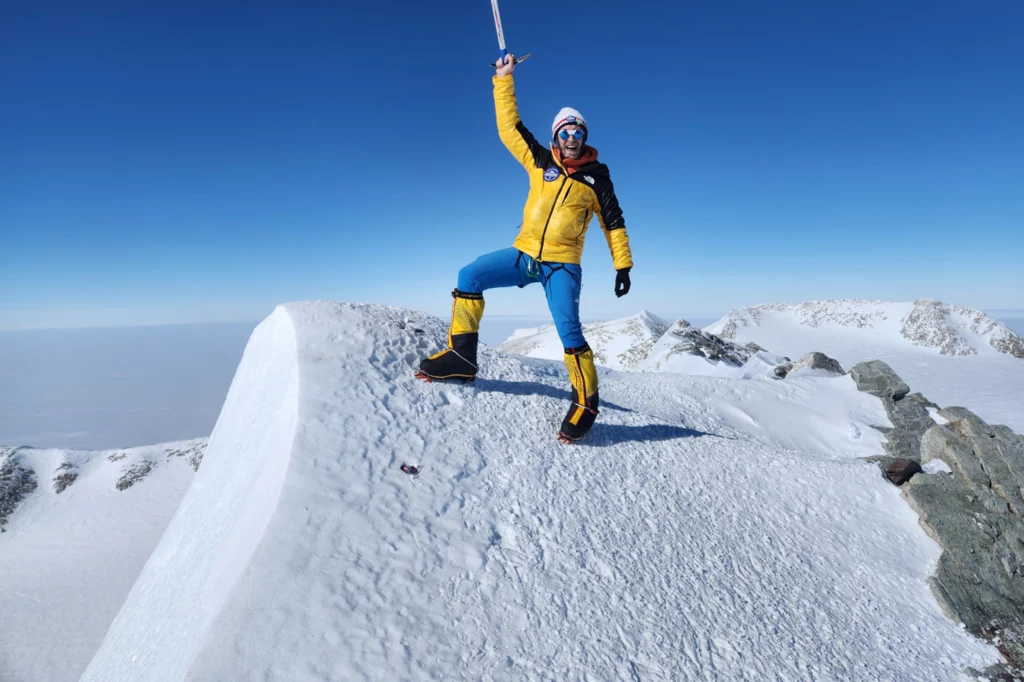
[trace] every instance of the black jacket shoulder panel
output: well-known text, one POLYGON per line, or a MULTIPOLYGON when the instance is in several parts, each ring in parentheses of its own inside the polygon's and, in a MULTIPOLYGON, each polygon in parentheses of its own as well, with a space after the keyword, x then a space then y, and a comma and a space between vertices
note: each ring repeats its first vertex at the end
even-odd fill
POLYGON ((625 224, 623 214, 614 191, 614 188, 607 165, 594 161, 581 167, 569 177, 574 180, 591 186, 597 196, 601 214, 605 228, 609 230, 625 228, 625 224))
POLYGON ((532 134, 526 127, 521 120, 516 125, 516 129, 527 145, 537 168, 546 168, 552 164, 553 160, 550 150, 546 147, 540 144, 532 134))

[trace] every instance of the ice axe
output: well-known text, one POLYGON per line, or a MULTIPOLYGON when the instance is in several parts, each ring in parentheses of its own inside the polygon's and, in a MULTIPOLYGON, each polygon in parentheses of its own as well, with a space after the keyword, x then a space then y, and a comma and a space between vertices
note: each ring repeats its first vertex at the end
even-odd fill
MULTIPOLYGON (((499 61, 503 61, 508 54, 506 49, 501 22, 499 9, 497 0, 491 0, 491 2, 497 35, 499 46, 501 53, 499 61)), ((530 54, 515 58, 515 64, 519 64, 529 58, 530 54)), ((493 67, 497 67, 497 62, 489 65, 493 67)))

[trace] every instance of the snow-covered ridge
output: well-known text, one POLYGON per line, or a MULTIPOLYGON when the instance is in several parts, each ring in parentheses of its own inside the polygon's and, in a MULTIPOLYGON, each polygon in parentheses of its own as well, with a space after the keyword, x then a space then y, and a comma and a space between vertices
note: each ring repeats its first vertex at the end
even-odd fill
POLYGON ((684 374, 729 377, 737 378, 757 374, 767 374, 788 360, 763 349, 752 341, 743 346, 694 327, 685 320, 678 320, 669 328, 635 367, 637 371, 654 372, 675 372, 684 374))
MULTIPOLYGON (((583 324, 583 331, 588 343, 594 352, 595 362, 599 365, 613 369, 624 370, 634 369, 648 354, 655 344, 669 328, 669 323, 645 310, 636 315, 609 321, 587 323, 583 324)), ((496 348, 502 352, 560 361, 563 357, 564 349, 553 324, 539 327, 518 330, 507 340, 496 348)))
MULTIPOLYGON (((276 509, 295 442, 298 413, 299 353, 290 314, 280 307, 255 329, 232 383, 210 440, 204 464, 119 612, 82 680, 113 680, 146 679, 183 680, 210 636, 210 631, 264 535, 276 509), (150 642, 160 646, 138 647, 140 632, 150 642), (139 652, 128 657, 126 650, 139 652)), ((310 357, 304 359, 312 365, 327 358, 310 357)))
POLYGON ((963 666, 984 667, 999 655, 941 615, 926 582, 939 552, 895 490, 859 457, 881 451, 881 435, 870 426, 886 420, 879 400, 859 391, 848 376, 798 376, 790 381, 732 381, 675 374, 601 371, 604 409, 588 440, 569 449, 553 440, 569 398, 563 362, 526 359, 481 348, 481 374, 473 385, 422 384, 411 376, 420 358, 444 344, 447 323, 416 312, 380 306, 304 302, 280 308, 254 332, 194 484, 122 608, 82 680, 349 679, 796 679, 957 679, 963 666), (399 471, 403 462, 419 466, 418 479, 399 471))
POLYGON ((1004 324, 977 310, 943 303, 934 299, 919 299, 910 304, 873 300, 846 300, 814 301, 798 304, 769 304, 743 308, 730 312, 706 330, 729 339, 740 338, 740 330, 787 322, 809 328, 842 328, 901 339, 913 346, 935 349, 942 355, 974 355, 990 349, 1019 358, 1024 358, 1024 341, 1004 324))
POLYGON ((78 680, 193 480, 206 448, 206 439, 188 441, 108 451, 87 451, 0 446, 0 612, 5 628, 0 651, 0 676, 5 682, 78 680))
MULTIPOLYGON (((694 327, 687 320, 679 320, 671 325, 645 310, 636 315, 608 321, 583 324, 584 335, 595 353, 595 361, 598 366, 627 371, 662 372, 737 378, 768 374, 775 366, 787 360, 764 350, 754 342, 739 344, 694 327)), ((546 325, 536 328, 518 330, 496 349, 500 352, 552 360, 562 360, 563 348, 554 325, 546 325)))
MULTIPOLYGON (((54 495, 59 496, 75 485, 92 489, 102 488, 123 491, 147 479, 154 470, 186 464, 195 472, 199 469, 208 439, 194 440, 104 451, 93 451, 0 446, 0 532, 7 532, 6 526, 16 519, 19 508, 34 497, 54 495)), ((29 526, 33 523, 30 517, 24 522, 29 526)))

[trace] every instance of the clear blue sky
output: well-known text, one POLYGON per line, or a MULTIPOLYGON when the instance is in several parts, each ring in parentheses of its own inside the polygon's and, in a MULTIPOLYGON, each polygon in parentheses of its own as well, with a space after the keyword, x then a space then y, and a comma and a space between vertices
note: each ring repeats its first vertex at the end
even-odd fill
MULTIPOLYGON (((482 253, 512 244, 527 190, 526 175, 502 146, 495 133, 490 77, 497 47, 488 1, 259 4, 255 2, 19 3, 6 9, 0 35, 0 328, 257 319, 281 301, 312 298, 383 302, 446 314, 458 268, 482 253)), ((1024 309, 1024 4, 1017 0, 885 2, 592 2, 583 4, 504 0, 502 9, 509 48, 534 55, 515 72, 522 118, 543 139, 557 109, 574 105, 589 119, 590 141, 609 165, 626 217, 636 262, 631 295, 616 301, 608 250, 594 222, 585 257, 584 317, 613 317, 647 309, 666 315, 720 313, 732 307, 768 302, 850 297, 908 300, 924 295, 979 308, 1024 309)), ((542 293, 532 288, 489 294, 488 314, 546 314, 542 293)))

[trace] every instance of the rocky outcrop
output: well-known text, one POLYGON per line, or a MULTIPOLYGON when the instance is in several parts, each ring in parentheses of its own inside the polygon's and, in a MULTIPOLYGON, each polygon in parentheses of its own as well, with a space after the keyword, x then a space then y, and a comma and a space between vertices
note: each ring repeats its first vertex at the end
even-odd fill
POLYGON ((152 470, 155 465, 152 461, 144 460, 131 465, 123 470, 122 477, 116 482, 116 487, 119 491, 123 491, 131 487, 136 483, 144 479, 152 470))
POLYGON ((903 488, 903 495, 918 513, 924 526, 943 548, 933 582, 933 590, 947 614, 965 624, 969 631, 993 642, 1015 667, 1024 668, 1024 499, 1024 438, 1005 427, 989 425, 972 413, 961 408, 942 416, 955 418, 947 425, 937 425, 929 430, 922 442, 922 460, 941 459, 952 470, 951 474, 916 477, 903 488))
POLYGON ((907 399, 912 400, 925 407, 929 407, 937 409, 940 407, 931 401, 924 397, 921 393, 917 392, 918 393, 911 393, 907 395, 907 399))
POLYGON ((884 474, 888 480, 898 487, 903 485, 909 481, 917 474, 922 472, 922 468, 920 462, 915 459, 887 457, 876 458, 884 474))
POLYGON ((934 299, 920 299, 915 302, 914 308, 901 321, 901 335, 916 345, 936 348, 942 355, 973 355, 977 352, 956 328, 945 322, 949 307, 934 299))
POLYGON ((975 355, 978 351, 972 344, 972 339, 985 339, 990 346, 1001 352, 1024 359, 1024 341, 1004 324, 989 317, 979 310, 946 304, 934 299, 923 298, 914 301, 914 308, 901 319, 901 335, 916 345, 936 348, 942 355, 975 355))
POLYGON ((805 355, 794 364, 787 374, 791 374, 803 368, 821 370, 840 375, 846 375, 839 362, 820 352, 815 351, 805 355))
POLYGON ((1024 358, 1024 340, 1018 335, 1012 332, 1009 334, 1002 334, 990 340, 990 345, 998 351, 1011 355, 1017 358, 1024 358))
POLYGON ((908 394, 910 390, 906 383, 896 374, 888 364, 879 360, 859 363, 852 368, 850 374, 859 390, 866 392, 881 398, 889 398, 899 401, 908 394))
POLYGON ((24 499, 36 489, 37 485, 35 472, 21 461, 17 449, 3 448, 0 452, 0 532, 6 532, 5 526, 14 512, 24 499))
POLYGON ((893 425, 891 428, 879 428, 887 435, 884 447, 889 458, 911 460, 921 464, 920 445, 925 432, 936 424, 925 406, 931 402, 919 394, 909 397, 909 387, 886 363, 876 360, 855 365, 849 372, 859 389, 880 398, 893 425))
POLYGON ((174 448, 167 453, 166 458, 169 461, 172 457, 185 458, 193 470, 197 472, 206 450, 207 441, 197 441, 184 448, 174 448))
POLYGON ((793 367, 793 365, 789 363, 787 363, 776 366, 773 371, 775 377, 781 379, 786 378, 793 367))
POLYGON ((680 361, 680 356, 692 356, 703 359, 714 364, 734 368, 742 367, 758 354, 763 362, 769 366, 789 359, 776 356, 755 343, 739 344, 693 326, 688 321, 681 319, 673 324, 657 342, 643 361, 637 364, 636 368, 641 371, 668 371, 680 361))
POLYGON ((666 333, 672 336, 673 342, 669 354, 687 354, 700 356, 715 362, 723 362, 729 365, 737 367, 742 366, 753 354, 761 349, 756 344, 743 346, 732 342, 694 327, 687 320, 678 320, 666 333))
POLYGON ((1008 662, 977 674, 986 679, 1016 679, 1024 667, 1024 471, 1024 438, 1004 426, 990 426, 966 408, 952 407, 937 412, 948 424, 937 424, 927 410, 935 405, 919 394, 909 394, 909 388, 885 363, 875 361, 857 365, 850 371, 859 388, 881 398, 894 427, 879 429, 886 433, 885 448, 889 456, 875 458, 888 479, 901 487, 902 495, 919 515, 922 526, 944 549, 930 584, 944 612, 977 636, 994 643, 1008 662), (920 476, 922 466, 935 473, 920 476))
POLYGON ((76 481, 78 477, 77 467, 72 462, 64 462, 58 466, 57 471, 53 479, 54 493, 60 494, 76 481))

